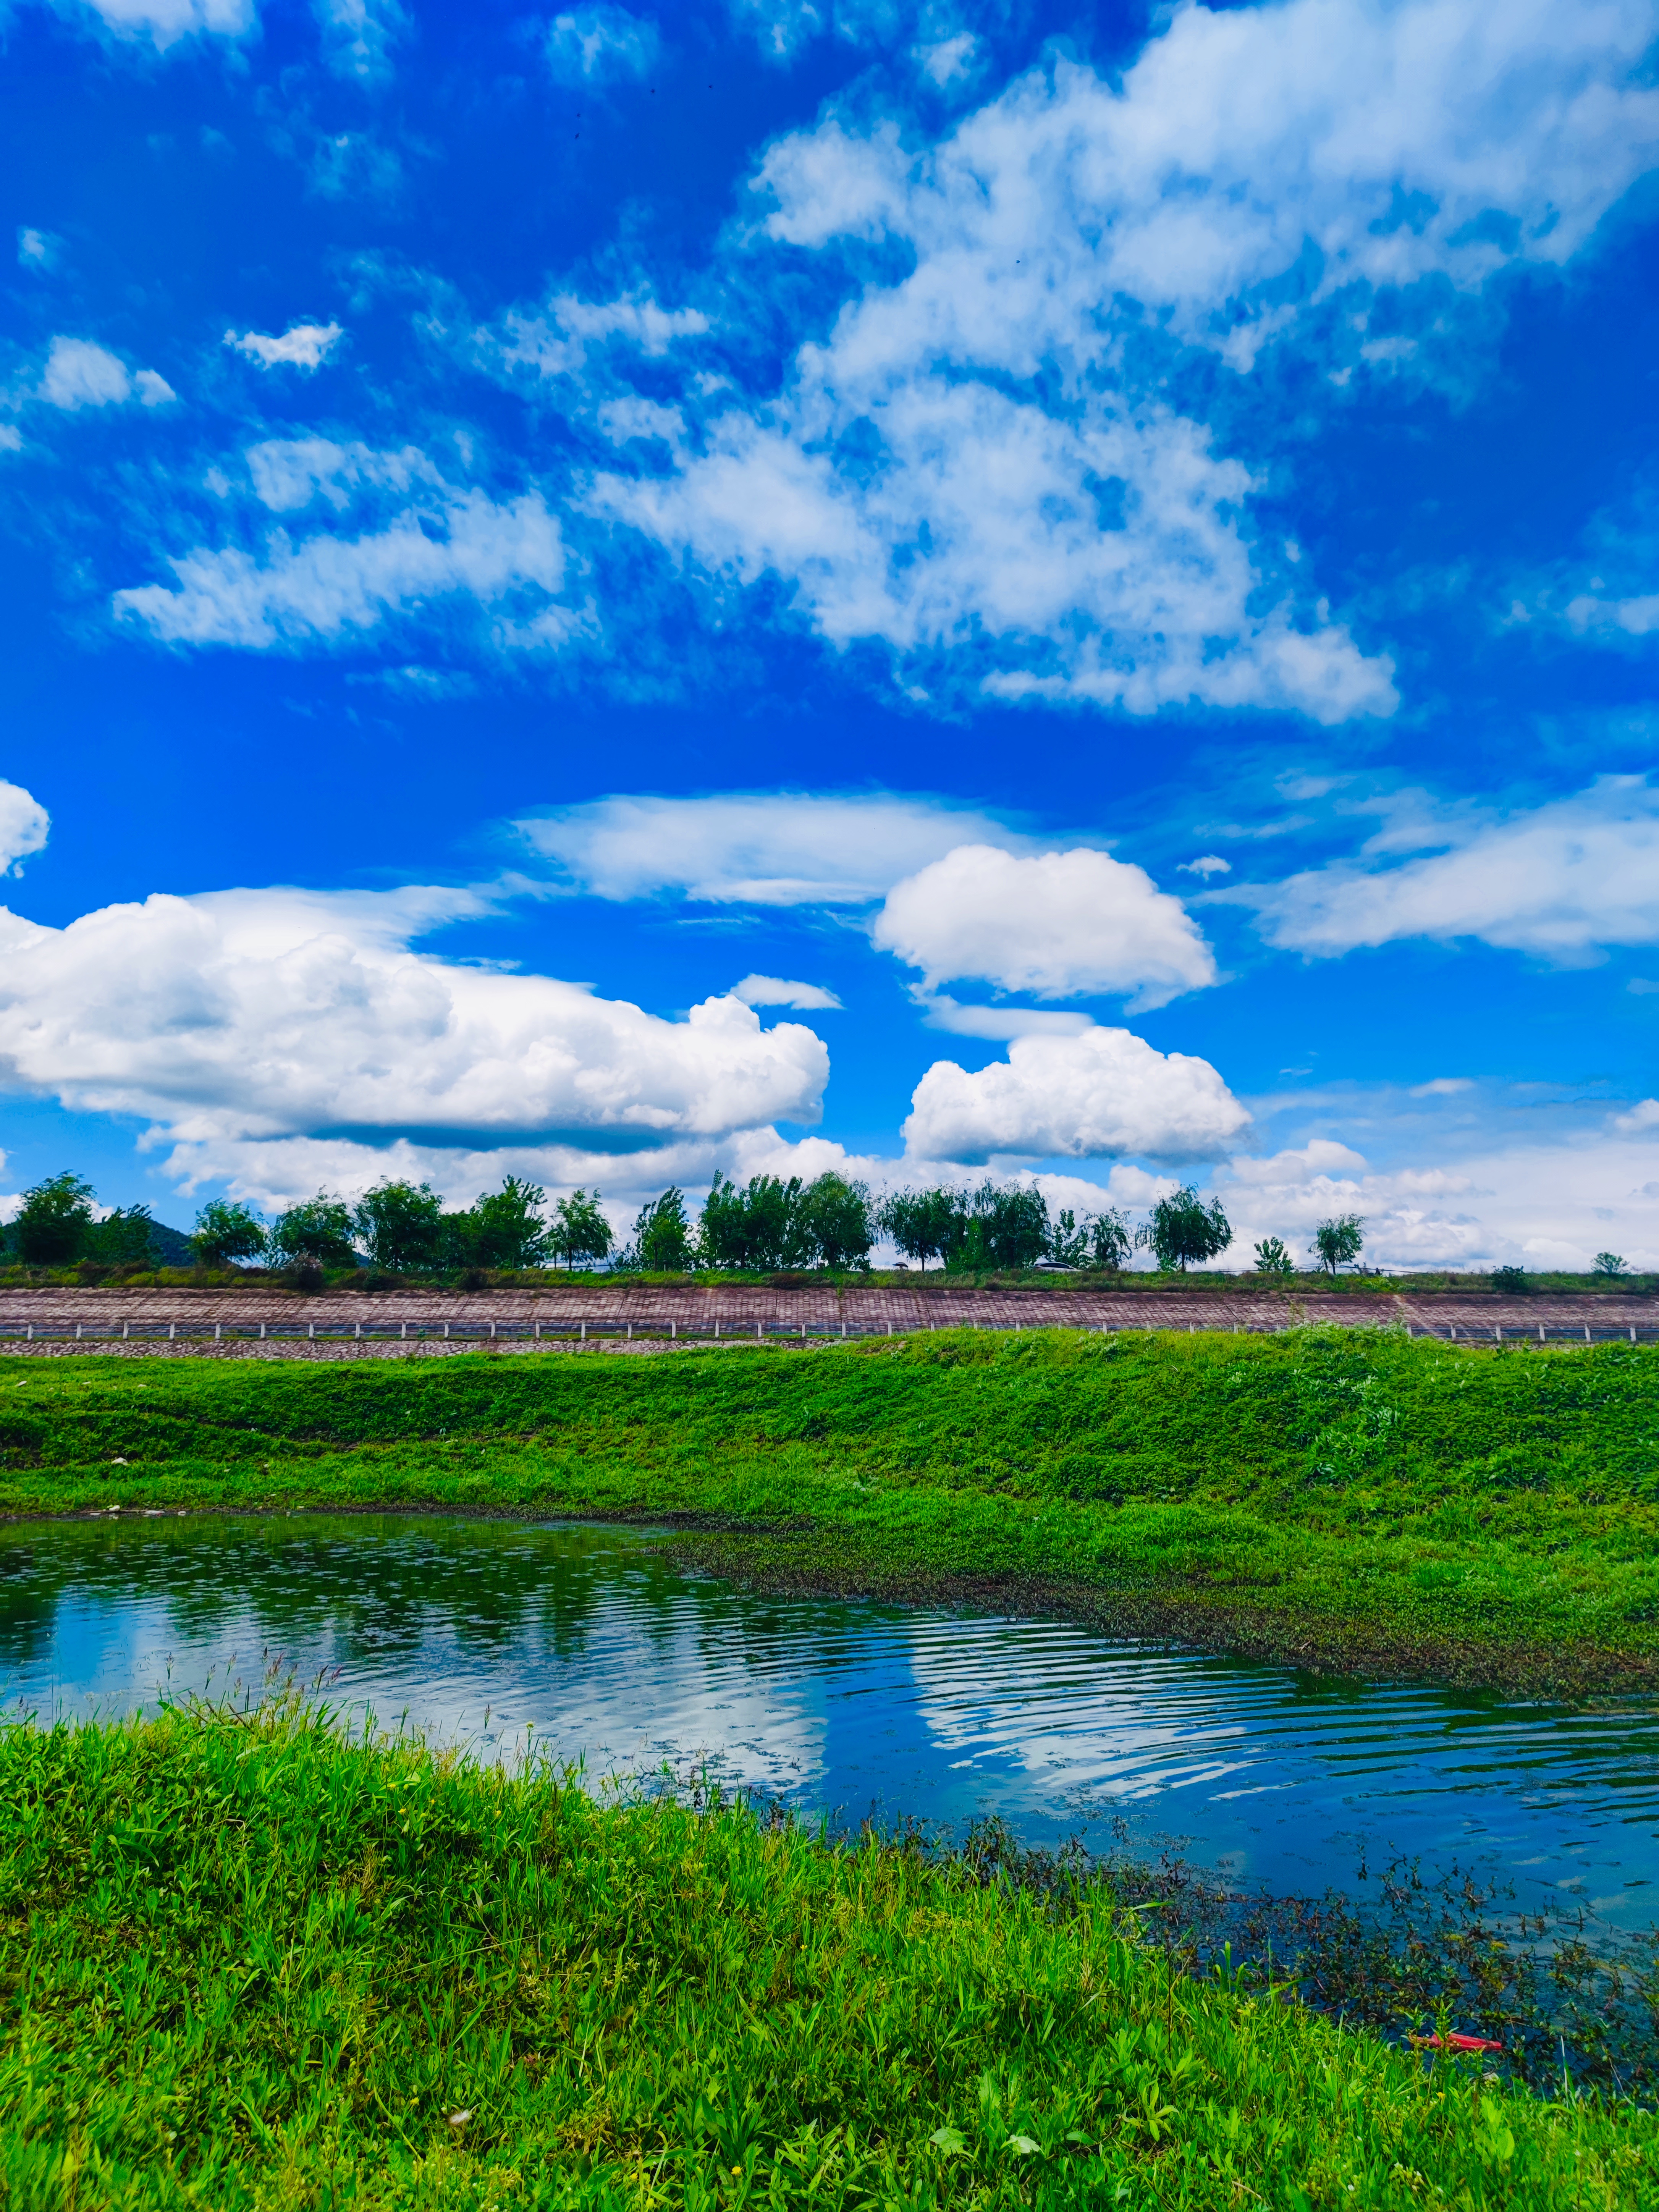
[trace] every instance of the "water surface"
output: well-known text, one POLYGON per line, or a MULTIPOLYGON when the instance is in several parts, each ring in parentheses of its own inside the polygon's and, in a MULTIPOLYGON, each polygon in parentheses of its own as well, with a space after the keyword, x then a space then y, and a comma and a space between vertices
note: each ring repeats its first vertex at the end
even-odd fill
POLYGON ((532 1741, 586 1765, 591 1778, 693 1768, 844 1825, 919 1819, 956 1834, 978 1815, 999 1814, 1026 1840, 1164 1849, 1277 1891, 1351 1887, 1358 1868, 1415 1856, 1431 1874, 1456 1863, 1510 1877, 1532 1906, 1580 1899, 1612 1924, 1638 1929, 1659 1917, 1659 1717, 1646 1700, 1577 1711, 1413 1685, 1370 1685, 1152 1650, 1061 1622, 751 1595, 675 1567, 662 1537, 630 1531, 399 1516, 299 1516, 274 1518, 145 1518, 18 1527, 0 1533, 0 1692, 41 1717, 125 1713, 187 1692, 256 1697, 267 1681, 321 1684, 333 1704, 511 1759, 532 1741))

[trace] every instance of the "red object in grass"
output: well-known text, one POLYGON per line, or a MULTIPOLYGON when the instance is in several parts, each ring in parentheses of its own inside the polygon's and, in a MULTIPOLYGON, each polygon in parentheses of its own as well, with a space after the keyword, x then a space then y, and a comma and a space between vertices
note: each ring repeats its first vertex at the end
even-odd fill
POLYGON ((1459 2033, 1451 2033, 1443 2039, 1437 2034, 1432 2034, 1425 2039, 1425 2047, 1436 2049, 1445 2049, 1468 2053, 1502 2052, 1504 2047, 1500 2042, 1459 2033))

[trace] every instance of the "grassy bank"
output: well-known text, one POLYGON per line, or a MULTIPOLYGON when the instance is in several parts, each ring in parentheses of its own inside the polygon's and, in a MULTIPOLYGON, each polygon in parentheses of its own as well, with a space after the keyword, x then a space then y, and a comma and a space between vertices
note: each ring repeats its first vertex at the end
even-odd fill
POLYGON ((1240 1984, 1175 1974, 1099 1892, 1054 1905, 884 1846, 837 1850, 731 1809, 701 1815, 673 1803, 601 1808, 550 1774, 512 1779, 404 1749, 349 1745, 301 1717, 167 1717, 154 1724, 0 1735, 0 2200, 18 2209, 389 2207, 1091 2205, 1131 2211, 1440 2206, 1605 2212, 1659 2204, 1659 2133, 1650 2115, 1573 2100, 1553 2106, 1481 2079, 1476 2061, 1425 2063, 1240 1984))
POLYGON ((1171 1633, 1203 1645, 1363 1670, 1410 1668, 1503 1685, 1645 1684, 1659 1678, 1659 1349, 1620 1346, 1499 1351, 1329 1328, 1272 1336, 947 1333, 794 1353, 774 1349, 696 1351, 635 1361, 561 1354, 309 1366, 257 1362, 21 1361, 0 1370, 0 1510, 23 1515, 100 1509, 434 1505, 480 1511, 681 1518, 691 1555, 767 1583, 920 1597, 964 1595, 1067 1609, 1119 1629, 1171 1633))

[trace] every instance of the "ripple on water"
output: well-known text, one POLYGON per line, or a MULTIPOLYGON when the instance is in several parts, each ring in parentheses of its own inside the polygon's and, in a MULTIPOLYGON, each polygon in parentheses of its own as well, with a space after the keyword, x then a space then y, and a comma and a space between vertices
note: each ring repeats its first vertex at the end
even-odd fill
POLYGON ((322 1516, 58 1525, 0 1535, 0 1675, 11 1698, 38 1711, 128 1711, 163 1692, 256 1691, 268 1673, 325 1683, 332 1700, 510 1759, 533 1739, 600 1777, 669 1763, 851 1822, 918 1818, 953 1828, 994 1812, 1032 1841, 1080 1832, 1098 1848, 1126 1835, 1283 1888, 1347 1885, 1358 1863, 1417 1856, 1431 1870, 1477 1860, 1537 1894, 1565 1892, 1632 1928, 1656 1917, 1645 1893, 1659 1871, 1659 1717, 1641 1700, 1571 1710, 1409 1684, 1367 1685, 1116 1643, 1067 1623, 757 1596, 677 1570, 650 1536, 600 1529, 322 1516))

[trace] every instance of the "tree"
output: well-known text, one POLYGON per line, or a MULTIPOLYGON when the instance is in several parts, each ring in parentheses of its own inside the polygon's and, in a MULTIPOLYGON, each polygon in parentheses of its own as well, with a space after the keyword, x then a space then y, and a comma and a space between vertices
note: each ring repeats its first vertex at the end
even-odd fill
POLYGON ((268 1234, 268 1250, 280 1263, 295 1266, 350 1267, 358 1258, 353 1243, 352 1211, 349 1206, 320 1192, 315 1198, 301 1202, 283 1212, 268 1234))
POLYGON ((963 1238, 947 1258, 947 1266, 955 1271, 1016 1270, 1034 1265, 1048 1249, 1050 1229, 1046 1200, 1036 1186, 1000 1186, 988 1179, 970 1195, 963 1238))
POLYGON ((570 1196, 556 1201, 546 1240, 552 1253, 565 1259, 568 1270, 574 1270, 577 1261, 601 1259, 611 1250, 613 1240, 609 1223, 599 1205, 602 1194, 596 1189, 591 1198, 580 1186, 570 1196))
POLYGON ((475 1263, 504 1272, 538 1267, 548 1255, 550 1235, 540 1212, 545 1198, 544 1189, 507 1175, 499 1190, 479 1198, 471 1212, 476 1228, 475 1263))
POLYGON ((1127 1267, 1133 1249, 1133 1234, 1122 1213, 1115 1208, 1108 1208, 1091 1218, 1089 1224, 1091 1267, 1103 1271, 1121 1272, 1127 1267))
POLYGON ((13 1240, 24 1263, 33 1266, 66 1265, 79 1257, 87 1248, 93 1227, 94 1188, 82 1178, 66 1170, 26 1190, 13 1224, 13 1240))
POLYGON ((1622 1255, 1603 1251, 1595 1255, 1593 1262, 1593 1273, 1599 1276, 1615 1278, 1624 1275, 1627 1271, 1627 1263, 1622 1255))
POLYGON ((1079 1229, 1073 1209, 1064 1209, 1057 1215, 1050 1232, 1048 1255, 1058 1267, 1079 1271, 1087 1265, 1089 1258, 1088 1220, 1079 1229))
POLYGON ((441 1236, 442 1203, 429 1184, 414 1185, 406 1181, 386 1181, 365 1194, 353 1211, 352 1225, 374 1265, 393 1273, 408 1273, 434 1270, 437 1265, 441 1236))
POLYGON ((1079 1223, 1072 1209, 1061 1210, 1049 1235, 1048 1255, 1057 1265, 1069 1268, 1118 1272, 1127 1265, 1133 1245, 1127 1224, 1115 1208, 1108 1208, 1099 1214, 1086 1216, 1079 1223))
POLYGON ((715 1267, 771 1272, 803 1267, 811 1255, 803 1203, 805 1186, 798 1176, 786 1182, 774 1176, 756 1176, 742 1188, 716 1171, 700 1226, 700 1242, 706 1261, 715 1267))
POLYGON ((1254 1249, 1257 1273, 1271 1276, 1292 1276, 1297 1272, 1294 1258, 1282 1241, 1276 1236, 1270 1236, 1257 1243, 1254 1249))
POLYGON ((868 1267, 870 1250, 877 1232, 869 1193, 863 1184, 848 1181, 832 1172, 825 1172, 807 1187, 799 1203, 801 1242, 818 1264, 833 1270, 868 1267))
POLYGON ((905 1189, 890 1194, 879 1209, 878 1225, 907 1258, 916 1260, 924 1273, 930 1256, 945 1261, 962 1242, 966 1229, 967 1201, 960 1191, 937 1185, 924 1190, 905 1189))
POLYGON ((1136 1233, 1136 1244, 1152 1250, 1160 1272, 1177 1269, 1184 1274, 1189 1264, 1202 1264, 1221 1254, 1232 1242, 1231 1229, 1218 1197, 1206 1206, 1193 1187, 1186 1186, 1155 1202, 1149 1219, 1136 1233))
POLYGON ((94 1221, 86 1233, 82 1256, 107 1265, 131 1267, 155 1264, 155 1251, 151 1233, 155 1224, 149 1207, 142 1203, 131 1207, 114 1209, 101 1219, 94 1221))
POLYGON ((629 1250, 635 1263, 652 1273, 684 1273, 692 1262, 692 1234, 681 1190, 672 1186, 642 1208, 635 1221, 629 1250))
POLYGON ((1354 1263, 1363 1249, 1364 1219, 1358 1215, 1349 1214, 1334 1218, 1318 1224, 1310 1249, 1318 1256, 1323 1267, 1334 1276, 1340 1265, 1354 1263))
POLYGON ((255 1259, 265 1254, 268 1231, 256 1213, 246 1205, 215 1199, 204 1206, 198 1213, 191 1240, 198 1263, 208 1267, 220 1267, 240 1260, 255 1259))

